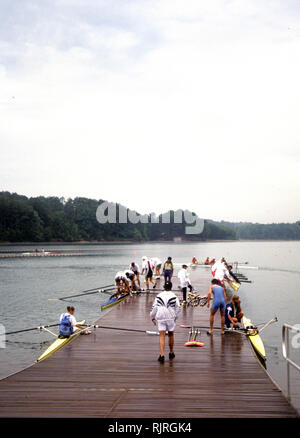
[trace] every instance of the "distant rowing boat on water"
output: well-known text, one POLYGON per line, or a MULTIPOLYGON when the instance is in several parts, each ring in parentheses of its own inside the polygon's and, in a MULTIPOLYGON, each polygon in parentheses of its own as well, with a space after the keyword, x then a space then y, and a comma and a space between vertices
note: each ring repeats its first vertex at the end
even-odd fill
POLYGON ((23 253, 12 253, 3 255, 3 254, 0 255, 0 259, 17 258, 26 258, 41 257, 39 258, 48 257, 60 257, 79 256, 84 256, 89 254, 75 253, 65 253, 47 252, 41 253, 43 252, 36 252, 38 253, 30 252, 25 252, 23 253))
MULTIPOLYGON (((178 262, 174 263, 173 262, 174 266, 181 266, 184 264, 192 268, 211 268, 212 265, 208 264, 201 263, 197 264, 182 262, 184 263, 176 263, 178 262)), ((240 269, 259 269, 259 267, 257 266, 250 266, 247 264, 237 264, 239 265, 234 265, 235 268, 240 269)))

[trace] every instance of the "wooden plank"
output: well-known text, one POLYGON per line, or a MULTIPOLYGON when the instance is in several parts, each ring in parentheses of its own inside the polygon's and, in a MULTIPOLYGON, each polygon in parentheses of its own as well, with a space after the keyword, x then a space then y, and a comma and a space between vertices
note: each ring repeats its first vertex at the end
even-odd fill
MULTIPOLYGON (((175 334, 175 360, 169 361, 167 353, 165 364, 160 364, 157 360, 159 354, 158 337, 139 333, 114 330, 95 329, 90 336, 81 336, 46 360, 0 381, 0 417, 110 417, 114 418, 137 417, 159 418, 176 417, 182 418, 215 417, 296 417, 297 413, 270 379, 257 360, 249 341, 246 337, 234 334, 220 335, 217 330, 211 338, 201 329, 200 339, 206 344, 203 348, 184 348, 189 330, 178 326, 189 323, 208 326, 209 313, 207 307, 182 308, 175 334)), ((102 325, 155 331, 149 316, 155 295, 151 293, 129 298, 105 314, 97 323, 102 325)), ((203 295, 207 292, 209 281, 208 272, 194 272, 193 283, 203 295)), ((175 280, 173 290, 179 291, 175 280)))

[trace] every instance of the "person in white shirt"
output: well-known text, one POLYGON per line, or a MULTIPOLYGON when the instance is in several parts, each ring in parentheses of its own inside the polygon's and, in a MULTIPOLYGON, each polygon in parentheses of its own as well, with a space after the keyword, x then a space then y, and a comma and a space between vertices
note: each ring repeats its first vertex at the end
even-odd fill
POLYGON ((169 346, 169 359, 173 359, 175 357, 174 350, 174 337, 175 323, 178 316, 180 312, 180 305, 178 297, 171 291, 172 287, 172 283, 167 281, 164 285, 165 291, 159 293, 156 297, 151 311, 150 316, 153 322, 157 321, 159 333, 159 337, 160 355, 158 359, 159 362, 163 363, 165 359, 164 355, 165 343, 165 338, 166 332, 168 332, 169 346))
POLYGON ((129 269, 133 271, 136 277, 137 282, 139 286, 139 290, 141 290, 140 277, 140 270, 139 265, 134 262, 132 262, 129 268, 129 269))
POLYGON ((61 339, 70 337, 73 333, 74 331, 74 327, 76 327, 80 329, 86 328, 78 324, 74 316, 75 309, 72 305, 67 307, 67 312, 60 315, 59 336, 57 337, 61 339))
POLYGON ((187 293, 187 290, 188 286, 191 292, 193 289, 189 278, 189 274, 187 270, 187 265, 183 264, 185 265, 182 265, 182 269, 180 269, 177 275, 178 279, 179 279, 181 288, 183 295, 183 305, 187 304, 186 303, 187 293))
POLYGON ((118 271, 115 277, 115 282, 117 287, 118 293, 125 292, 130 292, 131 295, 131 288, 129 284, 129 281, 127 277, 123 271, 118 271))
POLYGON ((143 264, 142 265, 142 274, 146 273, 145 274, 145 277, 146 289, 149 290, 149 280, 153 285, 153 289, 156 288, 156 283, 153 279, 153 267, 151 264, 150 260, 145 256, 142 259, 143 264))
POLYGON ((135 290, 136 292, 137 288, 135 281, 135 274, 130 268, 129 270, 125 270, 124 273, 127 278, 131 283, 131 288, 130 295, 132 296, 131 290, 135 290))
POLYGON ((160 271, 162 265, 162 261, 157 257, 154 257, 150 259, 150 262, 155 270, 155 276, 159 278, 161 274, 160 271))

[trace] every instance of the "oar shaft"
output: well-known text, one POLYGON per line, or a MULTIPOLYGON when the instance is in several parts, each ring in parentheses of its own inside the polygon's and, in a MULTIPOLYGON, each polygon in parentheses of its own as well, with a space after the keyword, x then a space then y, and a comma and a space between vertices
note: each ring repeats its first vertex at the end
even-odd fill
POLYGON ((46 328, 59 326, 61 324, 57 323, 59 324, 55 324, 40 326, 32 328, 24 329, 11 332, 5 333, 5 335, 9 335, 14 334, 25 332, 41 329, 46 328))
POLYGON ((132 332, 136 332, 152 334, 157 334, 157 332, 153 332, 145 330, 137 329, 122 328, 116 327, 105 326, 95 325, 90 326, 93 328, 109 329, 112 330, 128 331, 132 332))

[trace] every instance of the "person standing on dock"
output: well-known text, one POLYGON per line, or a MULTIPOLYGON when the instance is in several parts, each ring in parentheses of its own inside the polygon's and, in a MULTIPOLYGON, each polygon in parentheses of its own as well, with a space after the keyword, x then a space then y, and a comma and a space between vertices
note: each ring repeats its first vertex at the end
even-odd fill
POLYGON ((145 256, 142 259, 143 263, 142 268, 142 274, 145 274, 145 277, 146 289, 149 290, 149 280, 153 285, 153 290, 156 286, 156 282, 153 279, 153 267, 151 264, 150 260, 145 256))
POLYGON ((136 277, 137 282, 139 286, 139 290, 141 290, 140 277, 140 272, 139 265, 134 262, 132 262, 129 268, 129 269, 133 271, 136 277))
POLYGON ((190 281, 189 276, 187 269, 187 265, 183 264, 177 275, 178 279, 179 279, 181 288, 183 295, 183 300, 182 304, 184 305, 186 304, 187 296, 187 288, 189 288, 191 293, 193 288, 190 281))
POLYGON ((172 257, 168 257, 167 261, 164 263, 163 268, 163 273, 165 280, 165 282, 171 282, 172 276, 173 276, 174 268, 172 261, 172 257))
POLYGON ((60 318, 59 333, 58 338, 61 339, 68 338, 72 335, 74 331, 74 327, 76 327, 80 329, 84 329, 86 328, 78 324, 74 316, 75 309, 72 305, 67 307, 67 312, 62 314, 61 314, 60 318))
POLYGON ((214 278, 211 283, 208 293, 207 298, 207 306, 209 309, 210 305, 211 295, 213 295, 213 301, 210 312, 210 330, 206 333, 212 336, 213 330, 214 320, 214 316, 218 310, 220 310, 221 320, 221 334, 224 335, 225 313, 226 303, 227 299, 224 287, 221 286, 218 279, 214 278))
POLYGON ((158 359, 159 362, 164 363, 165 358, 164 354, 165 344, 165 338, 166 332, 168 332, 169 348, 169 359, 175 359, 174 346, 174 337, 175 323, 178 316, 180 312, 180 305, 178 297, 171 291, 172 287, 172 282, 166 282, 164 286, 164 291, 157 295, 154 302, 150 315, 153 322, 157 321, 158 324, 159 338, 160 355, 158 359))

